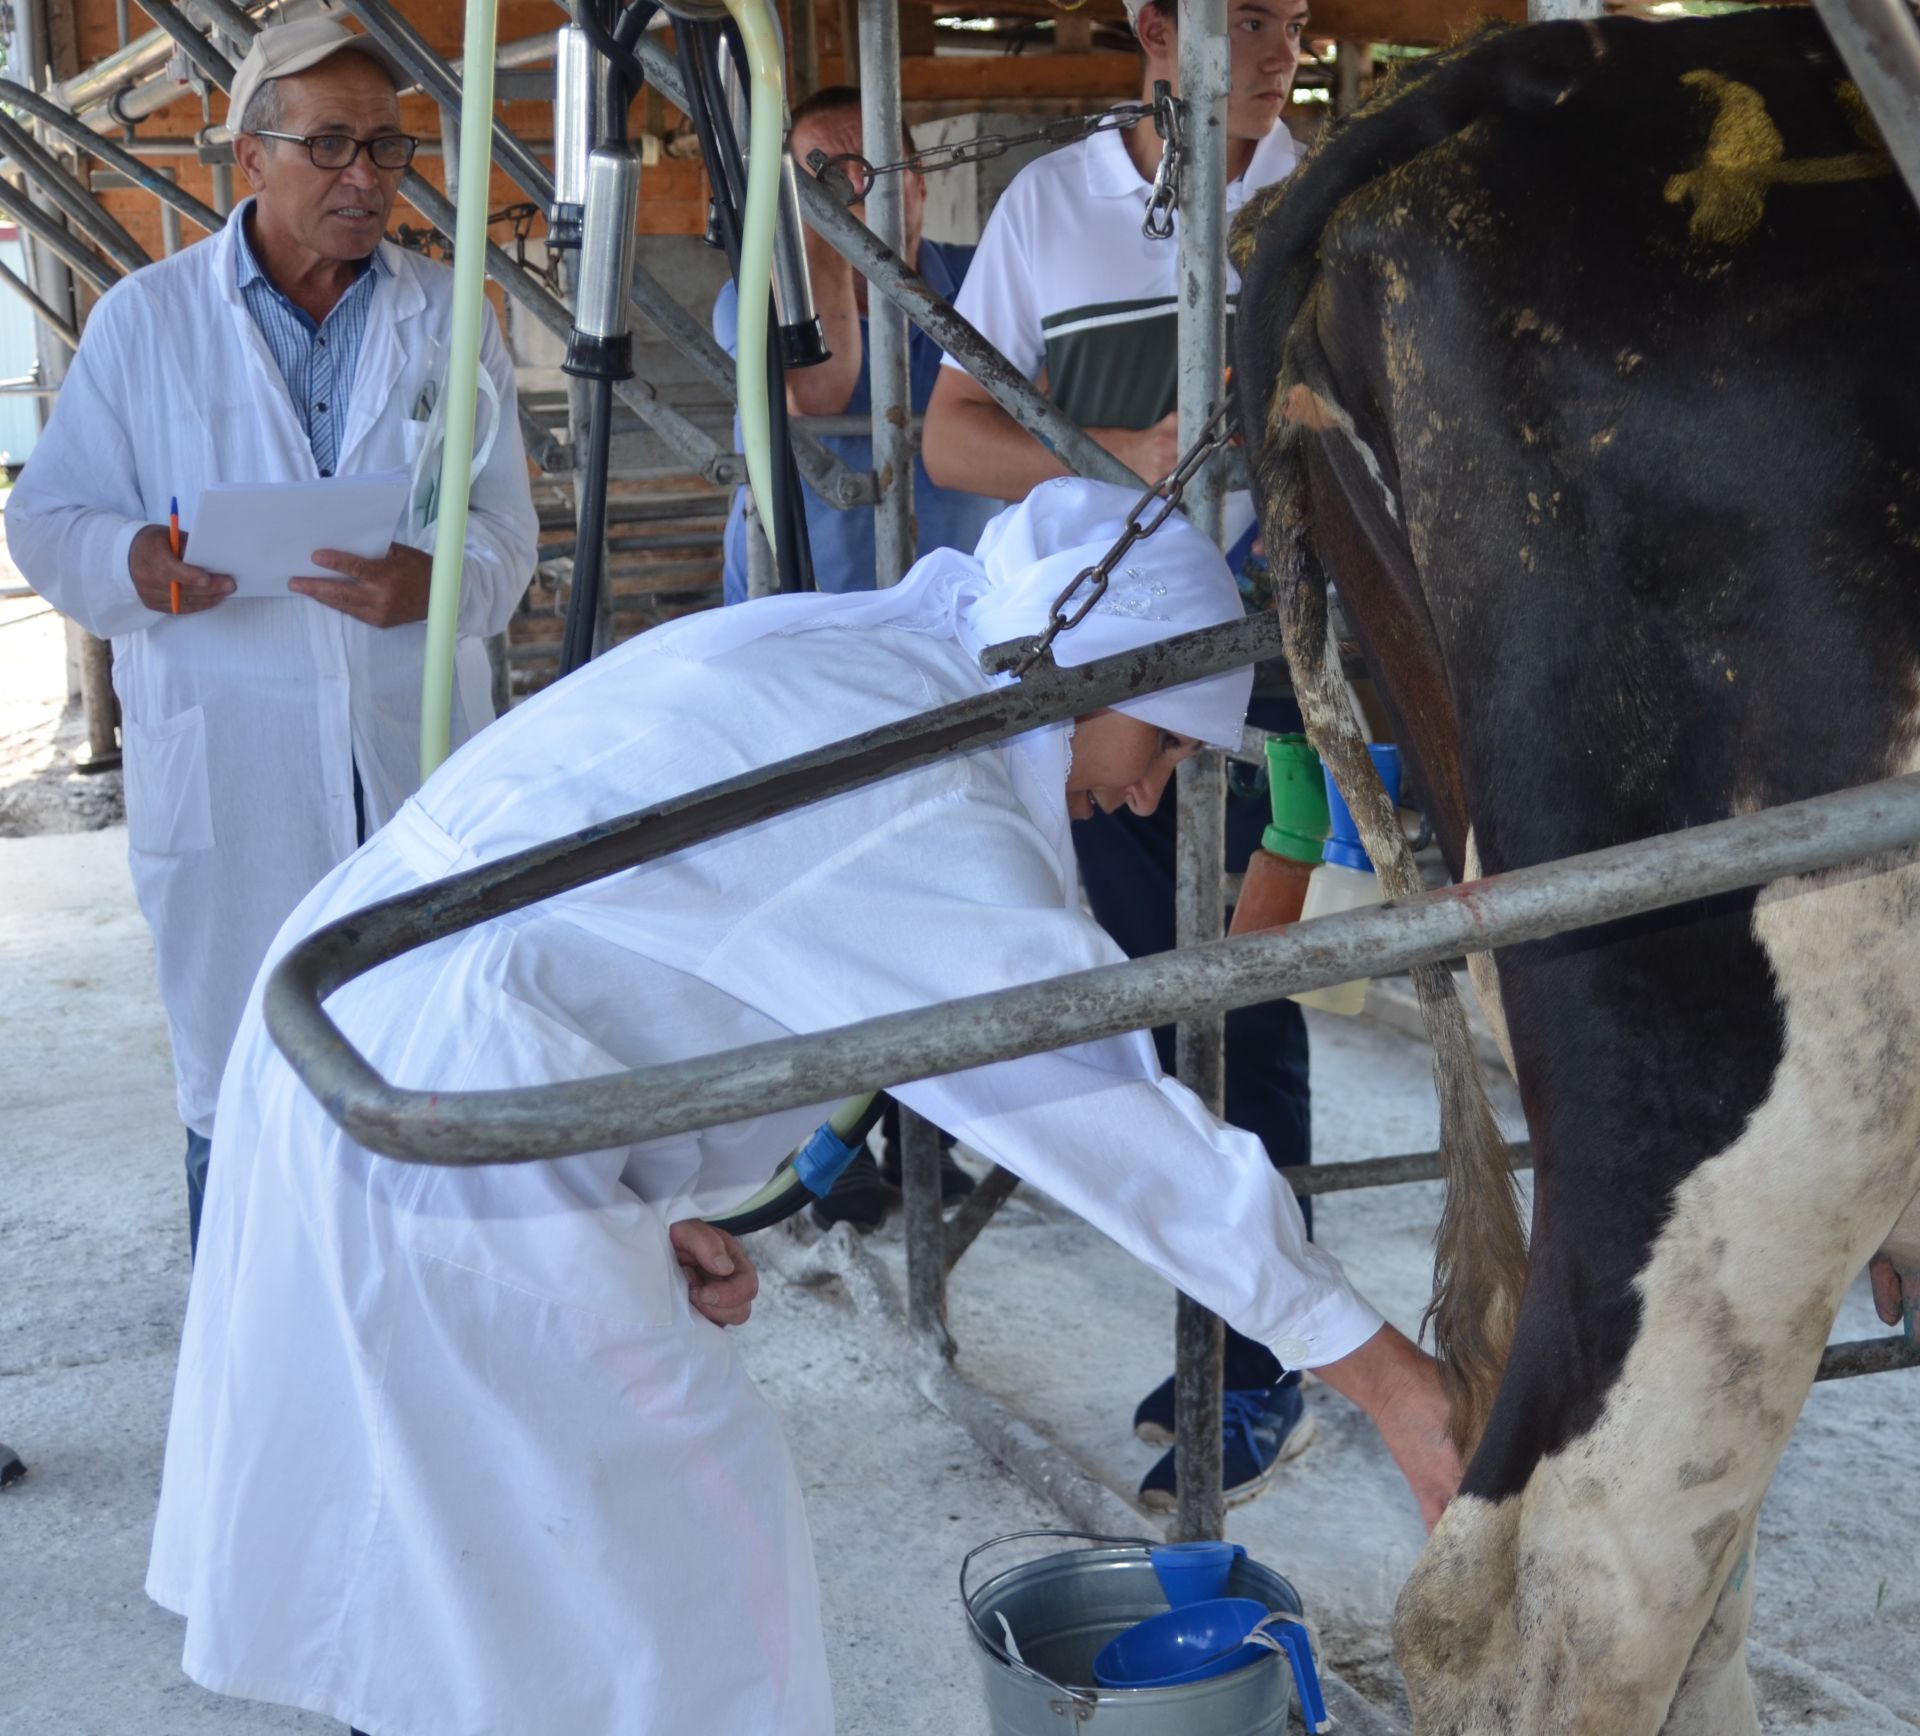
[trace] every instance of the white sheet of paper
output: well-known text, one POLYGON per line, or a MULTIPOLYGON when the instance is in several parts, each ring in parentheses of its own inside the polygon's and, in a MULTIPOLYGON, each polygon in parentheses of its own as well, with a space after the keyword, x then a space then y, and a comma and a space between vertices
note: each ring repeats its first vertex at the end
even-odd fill
POLYGON ((368 557, 385 555, 398 534, 410 482, 406 472, 395 471, 294 482, 208 485, 200 494, 195 520, 188 525, 187 561, 211 573, 232 575, 239 597, 286 597, 288 579, 298 576, 342 578, 313 564, 312 551, 325 548, 368 557))

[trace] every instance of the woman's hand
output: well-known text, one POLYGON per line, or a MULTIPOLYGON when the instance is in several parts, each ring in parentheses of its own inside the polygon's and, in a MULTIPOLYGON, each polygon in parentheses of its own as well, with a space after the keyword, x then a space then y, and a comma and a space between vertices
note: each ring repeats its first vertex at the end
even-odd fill
POLYGON ((670 1237, 680 1268, 688 1279, 691 1304, 700 1315, 722 1327, 746 1323, 758 1290, 758 1275, 742 1245, 733 1235, 697 1219, 685 1219, 670 1226, 670 1237))

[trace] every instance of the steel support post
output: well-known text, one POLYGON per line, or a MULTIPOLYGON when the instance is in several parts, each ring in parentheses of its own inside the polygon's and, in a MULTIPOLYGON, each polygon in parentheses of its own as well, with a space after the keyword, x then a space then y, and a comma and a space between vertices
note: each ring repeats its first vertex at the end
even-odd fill
POLYGON ((1920 203, 1920 19, 1906 0, 1815 0, 1816 10, 1859 89, 1914 200, 1920 203))
POLYGON ((789 36, 791 64, 790 83, 790 105, 796 107, 821 88, 818 27, 815 0, 789 0, 789 36))
POLYGON ((181 249, 183 242, 180 212, 171 202, 162 202, 161 207, 163 257, 171 257, 181 249))
MULTIPOLYGON (((1183 452, 1197 441, 1224 397, 1226 106, 1229 83, 1227 0, 1180 0, 1178 30, 1179 66, 1189 152, 1180 177, 1178 226, 1180 300, 1177 313, 1179 440, 1183 452)), ((1218 1538, 1223 1532, 1221 1387, 1224 1330, 1218 1318, 1182 1294, 1176 1320, 1176 1513, 1168 1535, 1175 1540, 1218 1538)), ((1180 767, 1175 936, 1181 948, 1219 941, 1224 929, 1225 759, 1209 750, 1180 767)), ((1224 1112, 1224 1013, 1214 1010, 1178 1025, 1177 1074, 1217 1116, 1224 1112)), ((1187 492, 1187 516, 1218 543, 1223 527, 1222 467, 1211 463, 1187 492)))
MULTIPOLYGON (((867 355, 871 385, 876 567, 876 586, 891 587, 903 577, 914 559, 912 408, 906 313, 895 303, 875 298, 869 304, 867 355)), ((909 1325, 916 1337, 949 1355, 953 1349, 946 1330, 945 1260, 938 1131, 903 1105, 900 1113, 903 1208, 906 1247, 909 1325)), ((863 0, 858 40, 864 152, 873 161, 890 161, 902 138, 899 15, 895 0, 863 0)), ((880 178, 867 199, 867 217, 880 244, 897 256, 905 251, 905 187, 899 175, 880 178)))
MULTIPOLYGON (((886 588, 902 578, 915 557, 913 503, 914 455, 907 318, 899 303, 875 299, 868 304, 867 343, 871 389, 873 457, 876 487, 875 514, 876 584, 886 588)), ((902 137, 898 9, 893 0, 863 0, 860 34, 860 80, 863 120, 863 150, 871 162, 891 161, 902 137)), ((898 256, 905 250, 905 183, 901 175, 879 177, 866 201, 867 218, 878 242, 898 256)))

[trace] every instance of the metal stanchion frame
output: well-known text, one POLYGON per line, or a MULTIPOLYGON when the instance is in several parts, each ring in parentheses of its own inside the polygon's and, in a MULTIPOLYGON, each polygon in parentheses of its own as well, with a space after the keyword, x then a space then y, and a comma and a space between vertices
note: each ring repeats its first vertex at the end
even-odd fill
MULTIPOLYGON (((1226 1008, 1478 945, 1496 945, 1920 842, 1920 779, 1898 779, 1543 868, 1311 926, 1323 932, 1220 941, 1219 827, 1186 828, 1180 870, 1182 950, 1174 954, 644 1074, 525 1092, 436 1095, 432 1115, 360 1064, 357 1078, 315 1065, 314 1028, 282 1044, 331 1112, 375 1149, 449 1161, 449 1144, 477 1130, 466 1111, 483 1100, 517 1151, 584 1149, 847 1089, 934 1073, 1186 1015, 1181 1068, 1218 1107, 1219 1019, 1226 1008), (570 1096, 579 1139, 551 1137, 570 1096), (529 1145, 529 1109, 543 1128, 529 1145)), ((607 829, 585 870, 581 840, 564 840, 517 863, 550 882, 579 883, 690 842, 687 809, 706 813, 710 834, 947 753, 1098 704, 1103 679, 1116 695, 1192 679, 1196 668, 1274 655, 1278 637, 1270 622, 1252 621, 1173 643, 1120 679, 1112 660, 1000 690, 963 720, 948 708, 696 796, 607 829)), ((904 266, 877 197, 880 235, 857 222, 817 180, 800 179, 807 218, 896 308, 958 356, 1017 420, 1080 473, 1136 482, 904 266)), ((938 1207, 939 1150, 932 1129, 909 1115, 904 1139, 910 1220, 908 1325, 916 1340, 951 1354, 944 1321, 946 1276, 1018 1182, 998 1169, 948 1222, 938 1207)), ((1182 439, 1209 414, 1220 393, 1224 358, 1208 312, 1225 304, 1215 180, 1225 180, 1197 102, 1190 179, 1181 335, 1182 439)), ((207 229, 221 217, 61 111, 43 95, 20 88, 10 100, 207 229)), ((1217 1483, 1218 1375, 1211 1318, 1182 1323, 1179 1357, 1187 1454, 1211 1437, 1217 1483)), ((638 381, 621 397, 672 447, 715 481, 738 482, 740 463, 638 381)), ((348 0, 351 11, 443 101, 458 95, 458 76, 384 0, 348 0)), ((731 384, 732 365, 693 316, 637 268, 634 303, 712 379, 731 384)), ((1317 1194, 1439 1177, 1436 1152, 1308 1168, 1288 1178, 1298 1193, 1317 1194)), ((911 419, 890 365, 874 391, 877 469, 911 485, 911 419)), ((898 137, 898 35, 865 20, 860 34, 876 61, 865 80, 875 136, 898 137)), ((1920 1365, 1920 1347, 1896 1337, 1828 1347, 1819 1380, 1920 1365)), ((801 466, 817 489, 842 506, 873 500, 873 477, 858 475, 802 429, 801 466)), ((555 332, 571 323, 564 305, 499 248, 489 245, 488 272, 555 332)), ((113 268, 14 194, 14 208, 37 237, 104 290, 113 268)), ((317 1015, 338 957, 319 970, 282 969, 268 998, 291 1030, 290 995, 317 1015)), ((1183 0, 1183 81, 1211 92, 1219 72, 1184 55, 1225 11, 1221 0, 1183 0)), ((167 0, 145 8, 223 86, 232 68, 167 0)), ((498 157, 533 198, 550 197, 551 176, 518 138, 496 122, 498 157)), ((85 188, 15 157, 63 206, 78 193, 104 220, 93 239, 125 234, 85 188)), ((887 571, 903 570, 911 493, 902 508, 879 502, 887 571)), ((405 192, 432 222, 451 230, 453 205, 416 175, 405 192)), ((638 50, 664 97, 680 102, 678 71, 653 41, 638 50)), ((1176 1534, 1217 1532, 1218 1511, 1202 1500, 1180 1510, 1176 1534)), ((1218 786, 1189 774, 1182 803, 1211 810, 1218 786)), ((452 882, 398 904, 425 903, 443 921, 452 882)), ((236 7, 221 5, 222 25, 256 25, 236 7)), ((515 863, 493 867, 495 900, 515 863)), ((1821 0, 1831 28, 1842 9, 1821 0)))

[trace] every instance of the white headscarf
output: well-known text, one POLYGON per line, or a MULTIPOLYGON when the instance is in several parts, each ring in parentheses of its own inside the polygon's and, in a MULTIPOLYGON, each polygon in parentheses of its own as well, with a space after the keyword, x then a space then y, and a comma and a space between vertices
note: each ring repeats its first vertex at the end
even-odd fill
MULTIPOLYGON (((897 586, 873 592, 787 594, 681 619, 648 635, 664 650, 702 662, 766 634, 796 634, 823 628, 895 627, 955 638, 976 657, 989 646, 1043 632, 1054 600, 1078 573, 1099 561, 1119 538, 1138 494, 1109 484, 1062 477, 1040 485, 1028 498, 992 519, 973 554, 939 548, 918 561, 897 586)), ((1051 649, 1058 665, 1071 667, 1242 617, 1239 592, 1218 549, 1177 512, 1130 550, 1110 579, 1107 592, 1083 622, 1056 638, 1051 649)), ((1239 748, 1253 677, 1249 667, 1118 703, 1114 708, 1216 747, 1239 748)), ((982 678, 993 686, 1012 678, 982 678)))

